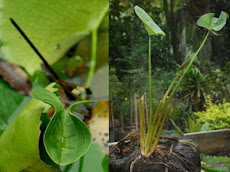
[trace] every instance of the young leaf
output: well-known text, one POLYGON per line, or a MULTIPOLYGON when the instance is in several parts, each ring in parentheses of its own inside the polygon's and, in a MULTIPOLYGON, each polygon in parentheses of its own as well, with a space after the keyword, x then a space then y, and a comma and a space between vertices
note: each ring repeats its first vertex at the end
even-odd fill
POLYGON ((205 14, 198 19, 197 24, 198 26, 207 28, 209 30, 213 29, 212 28, 212 20, 215 14, 213 13, 209 13, 205 14))
POLYGON ((152 19, 143 9, 136 5, 134 8, 135 12, 140 19, 143 23, 144 24, 147 31, 149 35, 161 35, 165 36, 165 34, 161 29, 152 19))
POLYGON ((226 12, 221 11, 221 13, 215 24, 213 26, 213 30, 215 31, 219 31, 225 26, 226 22, 226 21, 229 16, 226 12))
POLYGON ((42 88, 36 87, 32 93, 33 97, 46 103, 51 105, 55 108, 55 112, 54 116, 49 123, 45 132, 43 140, 44 140, 44 145, 48 154, 52 160, 56 163, 60 165, 66 165, 72 163, 84 155, 89 148, 91 144, 91 134, 87 126, 76 116, 72 113, 72 109, 84 103, 92 102, 92 100, 78 102, 70 107, 69 110, 65 111, 64 108, 57 97, 52 93, 42 88))
POLYGON ((226 12, 221 11, 221 13, 219 17, 219 18, 214 17, 215 14, 213 13, 208 13, 200 17, 197 22, 197 25, 201 27, 205 27, 206 29, 215 31, 219 31, 225 26, 226 22, 226 21, 229 16, 226 12))

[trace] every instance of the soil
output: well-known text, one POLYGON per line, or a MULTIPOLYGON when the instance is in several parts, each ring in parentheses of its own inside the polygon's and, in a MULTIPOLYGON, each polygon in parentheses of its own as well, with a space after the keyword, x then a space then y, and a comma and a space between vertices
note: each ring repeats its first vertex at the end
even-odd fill
POLYGON ((159 142, 156 150, 150 157, 146 158, 141 155, 140 150, 139 139, 139 135, 135 133, 130 133, 123 139, 115 145, 110 147, 110 151, 109 166, 111 172, 131 172, 129 171, 136 172, 200 172, 200 166, 201 168, 200 159, 200 155, 195 144, 195 143, 188 141, 180 140, 174 137, 162 136, 159 142))

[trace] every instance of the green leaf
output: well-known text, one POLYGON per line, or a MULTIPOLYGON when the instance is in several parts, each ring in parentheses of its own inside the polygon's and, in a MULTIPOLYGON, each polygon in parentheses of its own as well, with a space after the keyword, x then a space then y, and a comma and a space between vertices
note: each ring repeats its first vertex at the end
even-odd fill
MULTIPOLYGON (((104 165, 106 165, 106 162, 108 167, 108 162, 104 161, 104 164, 102 164, 102 162, 104 158, 105 155, 101 153, 100 146, 97 144, 93 143, 90 148, 88 152, 84 155, 84 161, 82 169, 82 172, 104 172, 104 165), (90 166, 89 164, 90 162, 90 166)), ((76 163, 71 164, 71 166, 62 166, 60 167, 61 171, 66 172, 78 172, 79 170, 79 165, 80 165, 79 161, 74 162, 76 163)))
POLYGON ((91 144, 91 134, 87 126, 76 116, 73 113, 74 108, 82 104, 92 102, 92 100, 81 101, 74 104, 66 111, 64 109, 58 98, 52 93, 44 89, 37 87, 32 92, 33 97, 46 103, 52 105, 55 109, 55 113, 53 117, 48 125, 44 135, 44 144, 48 154, 52 160, 56 163, 60 165, 66 165, 72 163, 77 160, 86 153, 89 148, 91 144))
POLYGON ((226 12, 222 11, 221 12, 221 13, 219 17, 219 18, 214 17, 215 14, 213 13, 208 13, 202 16, 198 19, 197 24, 198 26, 203 27, 209 30, 219 31, 225 26, 226 22, 226 21, 229 16, 226 12))
POLYGON ((136 5, 134 8, 135 12, 140 19, 143 23, 149 35, 161 35, 165 36, 165 34, 161 29, 152 19, 143 9, 136 5))
MULTIPOLYGON (((229 16, 226 12, 221 11, 221 13, 219 17, 215 23, 214 25, 213 23, 213 28, 211 28, 215 31, 219 31, 225 26, 226 22, 226 21, 229 16)), ((216 20, 215 18, 214 20, 216 20)))
POLYGON ((17 0, 2 0, 1 4, 4 4, 0 12, 1 19, 0 22, 0 39, 3 44, 1 50, 4 59, 24 67, 32 75, 36 70, 40 68, 41 61, 39 58, 20 35, 18 31, 13 27, 9 20, 10 17, 13 18, 39 50, 50 64, 54 63, 58 60, 74 45, 87 35, 89 35, 92 30, 98 27, 107 11, 108 11, 108 0, 68 0, 68 2, 59 0, 57 1, 49 0, 43 1, 35 0, 31 1, 17 0), (19 16, 18 10, 20 10, 20 14, 19 16))
POLYGON ((212 28, 212 20, 215 14, 213 13, 209 13, 205 14, 198 19, 197 24, 198 26, 207 28, 209 30, 213 29, 212 28))
MULTIPOLYGON (((45 165, 41 160, 40 161, 38 144, 40 135, 40 126, 41 122, 40 119, 41 113, 47 105, 37 100, 32 99, 20 112, 16 118, 10 124, 0 137, 0 171, 5 172, 17 172, 27 168, 32 168, 38 169, 45 165)), ((53 88, 54 84, 50 84, 47 89, 54 92, 58 89, 53 88)))
POLYGON ((169 118, 172 123, 177 130, 179 134, 180 133, 183 137, 184 133, 180 128, 180 127, 177 126, 173 120, 169 118))
MULTIPOLYGON (((0 136, 3 132, 13 120, 22 108, 23 107, 18 105, 23 104, 24 104, 23 101, 25 98, 25 97, 14 90, 5 82, 1 79, 0 80, 0 98, 1 96, 0 105, 0 136)), ((25 102, 27 102, 26 100, 25 102)))
POLYGON ((109 155, 105 155, 102 161, 102 165, 104 172, 109 172, 109 164, 108 163, 109 159, 109 155))

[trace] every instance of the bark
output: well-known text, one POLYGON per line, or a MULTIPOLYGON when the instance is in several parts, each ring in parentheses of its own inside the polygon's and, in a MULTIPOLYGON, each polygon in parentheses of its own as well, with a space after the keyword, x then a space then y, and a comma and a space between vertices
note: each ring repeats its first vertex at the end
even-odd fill
POLYGON ((163 0, 163 8, 165 13, 166 19, 166 24, 169 24, 170 18, 169 20, 169 15, 168 4, 168 0, 163 0))
POLYGON ((114 121, 114 117, 113 108, 113 104, 114 103, 110 102, 110 127, 113 128, 114 131, 115 126, 114 121))
POLYGON ((178 23, 175 17, 176 17, 174 11, 174 0, 171 0, 170 7, 170 23, 169 23, 171 38, 171 42, 173 50, 173 54, 178 64, 181 64, 182 60, 181 62, 181 56, 179 50, 179 42, 177 36, 177 29, 178 23))
POLYGON ((120 112, 120 119, 121 131, 124 132, 124 118, 123 113, 122 102, 120 102, 120 109, 121 107, 120 112))
POLYGON ((181 18, 181 31, 182 29, 181 34, 181 38, 180 42, 181 42, 180 46, 180 50, 182 58, 184 58, 186 55, 186 33, 185 18, 185 12, 183 8, 180 12, 181 16, 180 14, 181 18))

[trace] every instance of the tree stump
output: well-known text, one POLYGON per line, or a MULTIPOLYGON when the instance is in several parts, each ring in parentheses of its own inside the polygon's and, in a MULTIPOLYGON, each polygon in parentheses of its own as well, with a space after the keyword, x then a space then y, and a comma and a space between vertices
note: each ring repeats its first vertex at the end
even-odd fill
POLYGON ((150 157, 146 158, 141 155, 140 151, 139 138, 139 134, 132 134, 116 144, 116 145, 110 147, 110 151, 109 166, 111 172, 153 172, 186 172, 184 171, 193 172, 199 172, 201 167, 200 160, 200 155, 198 151, 195 143, 189 141, 183 140, 179 140, 175 138, 166 137, 162 137, 155 151, 150 157))

